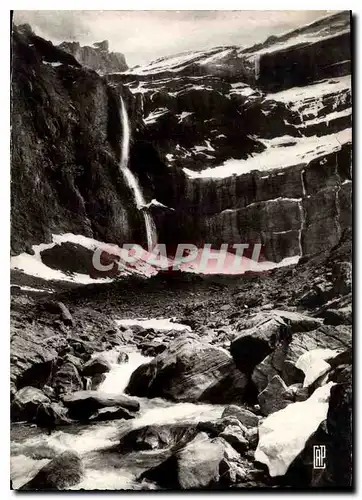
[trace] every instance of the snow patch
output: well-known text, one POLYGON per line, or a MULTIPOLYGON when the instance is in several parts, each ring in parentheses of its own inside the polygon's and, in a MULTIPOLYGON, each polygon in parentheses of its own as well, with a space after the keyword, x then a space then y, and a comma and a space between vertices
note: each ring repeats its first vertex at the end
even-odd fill
POLYGON ((155 330, 162 331, 167 331, 171 330, 180 331, 191 331, 191 327, 180 323, 174 322, 173 321, 174 318, 155 318, 151 319, 120 319, 115 321, 118 326, 140 326, 147 329, 151 328, 155 330))
POLYGON ((326 419, 329 405, 330 392, 334 383, 330 382, 316 390, 306 401, 289 404, 287 407, 268 416, 262 423, 259 428, 259 441, 258 446, 255 452, 255 460, 267 465, 271 477, 282 476, 287 472, 288 468, 295 458, 302 452, 309 437, 315 432, 322 421, 326 419))

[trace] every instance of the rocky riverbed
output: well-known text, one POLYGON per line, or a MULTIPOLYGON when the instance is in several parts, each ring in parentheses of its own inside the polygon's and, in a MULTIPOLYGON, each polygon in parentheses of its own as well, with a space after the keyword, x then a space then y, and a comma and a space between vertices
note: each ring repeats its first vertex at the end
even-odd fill
POLYGON ((298 487, 338 487, 351 485, 351 376, 352 370, 351 263, 351 234, 347 231, 333 250, 300 260, 299 264, 258 274, 248 273, 242 276, 201 276, 184 273, 161 273, 148 279, 131 277, 104 284, 74 287, 49 294, 16 287, 12 289, 11 370, 12 456, 12 484, 15 489, 194 489, 298 487), (326 470, 313 470, 312 449, 315 444, 327 446, 326 470))

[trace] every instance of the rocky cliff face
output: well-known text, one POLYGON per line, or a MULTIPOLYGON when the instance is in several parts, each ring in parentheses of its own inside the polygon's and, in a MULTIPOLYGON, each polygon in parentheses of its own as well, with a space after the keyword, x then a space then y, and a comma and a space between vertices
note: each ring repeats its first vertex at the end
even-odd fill
POLYGON ((124 55, 116 52, 109 52, 109 44, 107 40, 95 43, 91 46, 82 46, 77 42, 64 42, 59 45, 59 48, 70 54, 83 66, 94 70, 101 74, 104 74, 112 72, 121 72, 128 69, 124 55))
POLYGON ((262 242, 266 259, 277 261, 287 257, 318 252, 334 245, 339 239, 344 228, 351 225, 351 101, 349 12, 342 12, 281 36, 269 38, 266 42, 247 49, 224 47, 204 52, 188 53, 158 60, 146 67, 129 70, 122 75, 107 75, 111 86, 123 82, 139 100, 146 126, 138 132, 132 162, 150 195, 175 210, 155 213, 162 241, 179 239, 199 244, 208 243, 262 242))
MULTIPOLYGON (((148 203, 153 199, 164 205, 152 204, 160 242, 171 244, 179 242, 220 244, 225 243, 263 243, 265 258, 277 262, 287 257, 317 253, 336 245, 346 227, 351 226, 351 100, 349 12, 342 12, 249 48, 223 47, 162 58, 145 67, 138 67, 120 73, 108 72, 104 79, 80 66, 74 58, 36 37, 14 37, 13 174, 13 216, 14 252, 21 248, 20 241, 43 242, 51 232, 76 232, 119 243, 128 238, 142 239, 142 225, 131 194, 120 179, 116 166, 120 125, 117 100, 120 94, 125 97, 132 128, 130 168, 137 176, 148 203), (22 207, 25 188, 36 195, 29 212, 22 207), (38 213, 36 229, 28 213, 38 213), (45 57, 44 46, 55 55, 45 57), (28 174, 26 184, 20 180, 28 174)), ((107 53, 108 47, 102 44, 94 51, 107 53)), ((79 49, 74 43, 71 53, 79 49)))
MULTIPOLYGON (((119 171, 121 124, 119 113, 119 97, 97 73, 84 68, 70 55, 35 35, 28 29, 13 30, 12 111, 12 179, 11 185, 12 253, 17 254, 35 244, 51 241, 51 234, 69 232, 94 237, 103 241, 144 241, 144 226, 134 200, 119 171)), ((132 101, 132 96, 124 88, 124 99, 132 101)))

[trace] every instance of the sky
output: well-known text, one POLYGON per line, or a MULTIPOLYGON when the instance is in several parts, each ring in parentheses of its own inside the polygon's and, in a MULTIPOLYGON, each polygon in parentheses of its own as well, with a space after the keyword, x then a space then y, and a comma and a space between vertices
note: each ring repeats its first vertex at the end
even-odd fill
POLYGON ((146 64, 158 58, 189 50, 200 50, 225 45, 249 46, 265 40, 269 35, 277 35, 311 22, 336 11, 325 10, 313 11, 244 11, 236 10, 222 11, 218 10, 210 11, 139 11, 135 10, 131 11, 57 11, 35 10, 19 11, 14 13, 14 24, 29 23, 36 33, 56 44, 66 40, 78 41, 83 45, 90 45, 97 41, 108 40, 111 51, 120 52, 125 55, 127 63, 130 67, 146 64))

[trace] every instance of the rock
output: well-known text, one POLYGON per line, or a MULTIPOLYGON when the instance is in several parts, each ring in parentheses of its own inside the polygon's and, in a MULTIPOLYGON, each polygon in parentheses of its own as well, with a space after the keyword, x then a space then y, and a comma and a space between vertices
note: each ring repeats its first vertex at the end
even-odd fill
POLYGON ((126 363, 129 361, 129 356, 128 354, 124 352, 120 352, 117 358, 117 364, 121 364, 126 363))
POLYGON ((230 350, 236 365, 242 371, 248 374, 252 372, 255 366, 259 363, 270 353, 274 350, 278 343, 279 339, 281 326, 286 326, 285 321, 268 314, 262 316, 260 321, 257 325, 245 330, 231 343, 230 350))
POLYGON ((257 426, 259 422, 259 418, 251 411, 236 405, 229 405, 223 410, 222 418, 232 416, 237 418, 244 426, 248 427, 252 427, 257 426))
POLYGON ((74 393, 65 395, 63 398, 63 402, 66 407, 69 408, 69 413, 72 418, 79 419, 87 419, 94 413, 101 408, 110 407, 119 407, 133 411, 138 411, 140 406, 139 402, 125 395, 113 395, 103 394, 97 391, 87 390, 82 391, 78 391, 74 393))
POLYGON ((64 362, 68 362, 75 366, 78 371, 78 372, 82 372, 83 366, 83 360, 78 357, 70 353, 67 353, 64 357, 64 362))
POLYGON ((197 429, 203 432, 207 432, 211 437, 215 437, 219 436, 223 432, 224 432, 227 427, 234 427, 241 431, 241 433, 245 433, 247 429, 236 417, 232 416, 228 416, 226 417, 222 417, 219 419, 211 421, 202 421, 197 424, 197 429))
MULTIPOLYGON (((225 439, 218 437, 210 439, 205 432, 200 432, 188 443, 182 447, 177 447, 169 458, 159 465, 141 475, 141 478, 147 478, 158 483, 162 488, 187 490, 192 489, 226 488, 245 480, 247 473, 244 468, 246 463, 240 456, 240 455, 225 439)), ((251 473, 249 477, 253 477, 251 473)))
POLYGON ((259 434, 258 427, 254 427, 247 429, 247 431, 245 433, 245 437, 248 441, 250 447, 254 449, 255 447, 256 449, 259 439, 259 434))
POLYGON ((106 421, 111 420, 117 420, 122 419, 127 420, 135 418, 135 415, 127 409, 120 407, 105 407, 100 409, 93 415, 89 419, 90 422, 106 421))
POLYGON ((153 341, 151 342, 143 342, 140 344, 140 348, 143 355, 146 356, 154 357, 163 352, 167 347, 165 343, 157 341, 153 341))
POLYGON ((54 376, 52 381, 52 385, 55 391, 58 396, 63 393, 74 392, 83 389, 83 383, 81 378, 76 367, 72 363, 66 362, 57 370, 54 376))
POLYGON ((39 427, 47 429, 51 432, 57 426, 70 424, 72 421, 68 416, 68 410, 63 406, 59 403, 55 402, 49 403, 41 403, 37 409, 35 418, 35 422, 39 427))
POLYGON ((81 459, 78 454, 72 451, 66 451, 61 454, 52 460, 36 474, 34 478, 20 488, 20 490, 65 490, 77 484, 82 480, 84 473, 84 468, 81 459))
POLYGON ((326 475, 329 479, 329 483, 334 487, 344 488, 348 488, 352 487, 353 463, 352 457, 353 441, 352 416, 353 406, 352 381, 352 371, 350 366, 349 374, 343 382, 332 387, 331 391, 328 411, 327 416, 327 429, 329 437, 328 444, 328 454, 326 475))
POLYGON ((210 441, 206 434, 200 433, 187 445, 178 453, 178 478, 180 489, 195 489, 206 488, 211 486, 219 481, 219 470, 220 464, 224 456, 224 450, 222 446, 219 442, 210 441))
POLYGON ((334 283, 333 290, 334 295, 345 295, 350 292, 351 292, 352 288, 352 262, 340 262, 335 264, 334 269, 334 275, 337 277, 334 283))
POLYGON ((33 387, 27 386, 29 387, 24 387, 18 391, 15 395, 11 405, 11 414, 12 420, 18 421, 25 420, 30 422, 34 419, 38 406, 42 403, 50 403, 50 399, 39 389, 33 387))
POLYGON ((343 308, 337 309, 327 309, 323 314, 324 320, 324 324, 328 325, 332 325, 351 324, 351 326, 353 321, 352 312, 352 306, 348 306, 343 308))
POLYGON ((84 365, 82 375, 85 376, 92 376, 98 374, 109 372, 111 368, 111 365, 108 360, 101 356, 96 357, 92 358, 84 365))
POLYGON ((73 326, 74 325, 74 321, 72 316, 69 310, 65 305, 63 302, 55 301, 48 301, 43 303, 43 307, 48 311, 55 314, 59 314, 61 319, 65 325, 69 326, 73 326))
POLYGON ((102 383, 103 383, 106 378, 106 377, 105 373, 99 373, 91 377, 90 386, 90 390, 97 390, 102 383))
POLYGON ((245 438, 244 433, 240 428, 240 426, 236 425, 228 425, 220 434, 219 436, 227 441, 237 452, 242 453, 249 448, 249 441, 245 438))
POLYGON ((259 441, 258 446, 255 452, 255 460, 268 466, 270 477, 283 476, 292 462, 303 450, 306 443, 309 438, 317 429, 320 424, 327 416, 331 388, 333 384, 331 383, 319 388, 311 395, 309 399, 303 402, 297 402, 289 405, 285 408, 270 415, 262 422, 259 428, 259 441))
POLYGON ((279 375, 275 375, 270 381, 267 386, 258 396, 258 401, 260 405, 261 413, 266 416, 271 414, 284 408, 288 405, 294 401, 294 393, 290 390, 288 388, 279 375))
POLYGON ((162 397, 173 400, 180 401, 221 403, 241 402, 248 379, 238 370, 229 354, 222 349, 200 341, 197 336, 189 334, 187 338, 174 339, 165 351, 158 355, 149 363, 138 368, 132 375, 126 391, 130 394, 152 398, 157 397, 162 397))
POLYGON ((180 446, 191 440, 197 434, 196 425, 192 424, 177 424, 150 425, 133 430, 121 438, 120 445, 120 449, 123 451, 146 450, 152 450, 167 449, 175 446, 176 445, 180 446))

